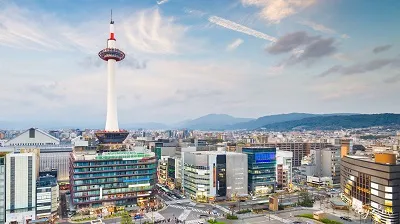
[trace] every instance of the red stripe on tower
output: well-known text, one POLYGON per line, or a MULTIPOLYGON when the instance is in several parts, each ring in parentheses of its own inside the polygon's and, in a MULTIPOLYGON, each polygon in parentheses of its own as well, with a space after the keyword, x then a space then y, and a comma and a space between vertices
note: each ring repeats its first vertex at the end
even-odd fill
POLYGON ((110 40, 115 40, 114 33, 110 33, 110 40))

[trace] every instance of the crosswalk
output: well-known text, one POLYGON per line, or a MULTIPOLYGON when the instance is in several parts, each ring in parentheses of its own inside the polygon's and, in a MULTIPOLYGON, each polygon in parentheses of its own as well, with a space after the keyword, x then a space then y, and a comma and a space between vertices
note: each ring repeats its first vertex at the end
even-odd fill
POLYGON ((160 213, 156 212, 152 212, 148 213, 145 213, 146 218, 147 218, 151 220, 157 221, 161 221, 165 219, 164 216, 163 217, 160 213))
MULTIPOLYGON (((270 219, 271 217, 272 219, 277 220, 283 223, 287 224, 292 223, 292 221, 287 219, 284 219, 275 215, 270 215, 270 219)), ((266 216, 267 218, 269 217, 267 216, 266 216)))
POLYGON ((183 221, 187 219, 187 218, 191 212, 191 210, 184 210, 180 215, 178 218, 178 220, 179 220, 183 221))
POLYGON ((203 209, 201 209, 193 207, 188 207, 180 205, 179 205, 172 204, 168 206, 171 207, 184 210, 189 210, 194 211, 200 213, 208 214, 209 212, 203 209))
POLYGON ((217 204, 215 204, 214 207, 215 207, 226 213, 230 213, 230 211, 226 208, 217 204))
POLYGON ((206 220, 204 219, 195 219, 197 220, 193 220, 185 221, 185 224, 195 224, 202 223, 200 222, 206 223, 206 220))

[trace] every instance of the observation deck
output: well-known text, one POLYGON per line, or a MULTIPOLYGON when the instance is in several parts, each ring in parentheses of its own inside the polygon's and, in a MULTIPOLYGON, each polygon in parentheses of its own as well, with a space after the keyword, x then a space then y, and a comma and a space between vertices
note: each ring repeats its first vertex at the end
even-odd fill
POLYGON ((125 57, 125 53, 122 51, 116 48, 105 48, 98 53, 99 57, 105 61, 107 61, 111 59, 113 59, 117 61, 120 61, 124 59, 125 57))
POLYGON ((120 144, 126 139, 129 134, 129 132, 125 130, 113 131, 106 131, 104 130, 100 131, 94 132, 100 144, 120 144))

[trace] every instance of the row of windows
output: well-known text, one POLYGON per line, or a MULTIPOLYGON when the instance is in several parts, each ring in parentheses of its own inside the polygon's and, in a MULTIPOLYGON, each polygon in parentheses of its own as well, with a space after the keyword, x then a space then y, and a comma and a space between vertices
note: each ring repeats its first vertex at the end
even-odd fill
POLYGON ((84 178, 101 177, 108 177, 126 175, 141 175, 152 174, 156 173, 156 170, 149 170, 151 171, 145 170, 137 170, 139 171, 134 171, 116 172, 108 172, 100 173, 82 174, 76 174, 75 173, 74 178, 84 178))
POLYGON ((100 167, 82 168, 76 168, 74 169, 74 173, 86 172, 97 171, 113 171, 133 169, 153 169, 157 167, 155 164, 150 164, 146 165, 141 165, 123 166, 118 166, 100 167))
POLYGON ((119 182, 134 182, 136 183, 143 180, 145 178, 148 180, 150 180, 154 178, 152 175, 145 175, 147 176, 133 177, 129 177, 111 178, 96 179, 84 180, 79 180, 75 181, 75 185, 96 184, 106 183, 119 182))
MULTIPOLYGON (((75 166, 96 166, 113 165, 123 165, 138 164, 142 164, 143 162, 136 160, 117 160, 113 161, 100 161, 82 162, 74 162, 75 166)), ((154 161, 155 163, 155 160, 154 161)))

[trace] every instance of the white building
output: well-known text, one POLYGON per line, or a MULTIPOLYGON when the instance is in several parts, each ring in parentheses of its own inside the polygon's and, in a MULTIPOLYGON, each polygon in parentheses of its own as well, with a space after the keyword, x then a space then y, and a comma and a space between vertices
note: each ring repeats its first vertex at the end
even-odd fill
POLYGON ((276 177, 278 189, 287 189, 292 182, 292 176, 293 178, 292 169, 293 152, 289 151, 276 150, 276 165, 277 163, 276 172, 276 177))
POLYGON ((199 151, 195 152, 183 152, 183 171, 182 181, 185 194, 189 196, 194 200, 201 202, 205 202, 217 200, 220 198, 225 199, 229 199, 233 197, 248 194, 248 163, 246 154, 230 152, 204 151, 199 151))
POLYGON ((7 154, 6 157, 6 223, 26 223, 30 220, 36 220, 36 180, 37 178, 35 173, 37 164, 36 163, 36 153, 22 153, 20 154, 7 154))
POLYGON ((39 129, 33 128, 29 128, 31 129, 26 130, 16 137, 10 140, 5 143, 5 146, 51 146, 58 145, 60 144, 60 140, 45 132, 39 129))

